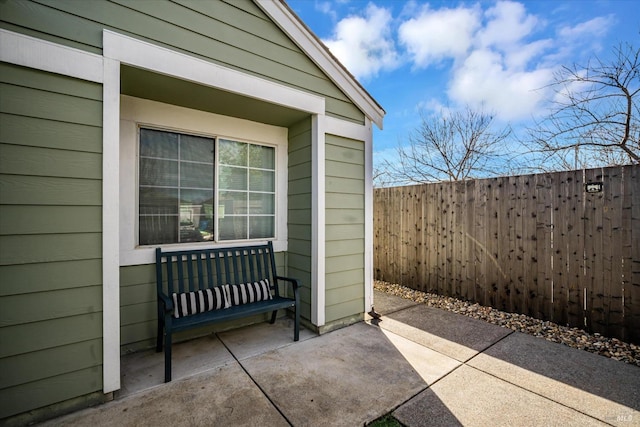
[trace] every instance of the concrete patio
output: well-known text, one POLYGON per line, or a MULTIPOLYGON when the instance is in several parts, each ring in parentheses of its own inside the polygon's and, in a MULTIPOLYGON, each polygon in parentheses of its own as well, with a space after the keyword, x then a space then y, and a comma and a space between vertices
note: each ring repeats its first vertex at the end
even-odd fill
POLYGON ((43 425, 158 426, 170 425, 349 426, 364 425, 390 412, 406 426, 500 426, 599 425, 640 426, 640 368, 499 327, 484 322, 376 292, 375 307, 382 316, 319 336, 303 329, 300 342, 293 343, 291 320, 281 319, 274 325, 260 324, 175 345, 173 361, 174 381, 163 385, 163 354, 150 351, 123 357, 123 387, 112 402, 48 421, 43 425))

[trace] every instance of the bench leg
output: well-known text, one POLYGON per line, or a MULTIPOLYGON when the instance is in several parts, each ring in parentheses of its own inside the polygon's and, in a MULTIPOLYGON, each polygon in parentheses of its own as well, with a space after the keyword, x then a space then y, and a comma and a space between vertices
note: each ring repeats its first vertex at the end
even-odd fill
POLYGON ((161 352, 163 348, 163 336, 164 326, 162 321, 160 317, 158 318, 157 333, 156 352, 161 352))
POLYGON ((294 341, 298 341, 299 339, 299 327, 300 321, 299 304, 296 304, 295 309, 294 318, 294 341))
POLYGON ((170 382, 171 380, 171 362, 172 350, 171 323, 171 319, 168 319, 168 322, 165 322, 165 334, 164 338, 165 344, 164 352, 165 356, 165 383, 170 382))
POLYGON ((271 317, 270 324, 274 324, 276 320, 277 314, 277 310, 274 310, 271 317))

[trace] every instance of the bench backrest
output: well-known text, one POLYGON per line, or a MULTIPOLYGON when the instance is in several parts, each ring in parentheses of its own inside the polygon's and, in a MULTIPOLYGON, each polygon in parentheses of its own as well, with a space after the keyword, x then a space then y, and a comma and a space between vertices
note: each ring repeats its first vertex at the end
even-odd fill
POLYGON ((275 296, 279 295, 278 283, 275 277, 276 266, 272 243, 255 246, 190 250, 164 251, 160 248, 156 248, 156 265, 157 287, 158 292, 170 296, 175 293, 193 292, 227 284, 234 285, 245 283, 251 283, 267 279, 275 296))

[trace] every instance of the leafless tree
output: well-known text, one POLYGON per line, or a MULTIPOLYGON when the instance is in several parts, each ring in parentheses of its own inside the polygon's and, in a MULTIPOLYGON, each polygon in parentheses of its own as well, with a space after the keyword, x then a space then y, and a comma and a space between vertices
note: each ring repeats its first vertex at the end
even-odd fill
POLYGON ((556 74, 552 84, 555 94, 550 115, 529 129, 530 139, 537 151, 547 155, 546 163, 555 162, 558 168, 565 169, 635 163, 640 162, 640 103, 638 99, 640 95, 640 49, 628 43, 621 43, 613 49, 612 60, 604 61, 596 57, 586 64, 563 67, 556 74))
POLYGON ((466 107, 462 110, 452 111, 443 111, 438 115, 430 116, 421 112, 421 125, 409 135, 408 144, 397 146, 397 159, 384 161, 383 166, 391 180, 396 184, 424 183, 444 180, 455 181, 495 174, 502 170, 507 170, 504 143, 511 133, 509 126, 495 133, 492 128, 494 115, 466 107))
POLYGON ((383 164, 378 166, 374 166, 373 171, 373 182, 375 187, 385 187, 394 185, 393 179, 390 175, 386 168, 386 164, 383 164))

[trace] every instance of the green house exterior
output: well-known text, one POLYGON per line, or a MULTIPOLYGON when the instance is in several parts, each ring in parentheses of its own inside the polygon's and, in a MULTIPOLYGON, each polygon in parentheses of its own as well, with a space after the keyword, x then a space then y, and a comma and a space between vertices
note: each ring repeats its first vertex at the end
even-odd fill
POLYGON ((2 0, 0 10, 0 421, 19 423, 41 419, 110 398, 120 387, 120 357, 125 353, 151 347, 156 334, 155 281, 153 247, 139 246, 136 239, 137 128, 140 124, 208 135, 221 135, 273 145, 277 153, 275 246, 279 271, 302 281, 302 313, 306 326, 320 333, 361 320, 372 304, 372 124, 382 127, 383 110, 281 0, 157 1, 119 0, 2 0))

